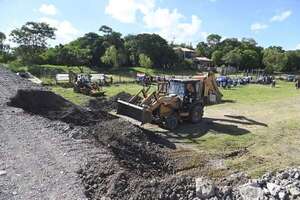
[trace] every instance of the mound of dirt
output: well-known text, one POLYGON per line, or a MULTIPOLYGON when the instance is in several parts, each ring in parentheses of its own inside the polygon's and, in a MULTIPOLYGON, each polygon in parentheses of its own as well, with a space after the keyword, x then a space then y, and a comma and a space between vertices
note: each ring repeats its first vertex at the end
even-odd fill
POLYGON ((102 98, 91 99, 89 102, 88 107, 94 110, 99 110, 109 111, 116 110, 117 108, 117 100, 120 99, 126 101, 128 101, 131 97, 132 99, 132 95, 128 93, 124 92, 121 92, 116 95, 108 99, 102 97, 102 98))
POLYGON ((167 197, 176 195, 182 197, 193 196, 195 189, 195 183, 191 178, 178 176, 172 178, 175 173, 173 161, 169 159, 167 154, 170 149, 176 146, 160 136, 148 131, 146 131, 122 119, 115 119, 100 123, 94 126, 92 133, 98 143, 112 153, 113 159, 109 158, 109 160, 103 164, 96 160, 91 160, 78 171, 85 189, 87 197, 91 199, 100 199, 103 197, 107 197, 111 199, 169 199, 167 197))
POLYGON ((27 89, 23 90, 18 90, 16 95, 10 99, 8 105, 24 109, 25 111, 43 116, 52 120, 60 120, 64 122, 73 124, 78 125, 82 125, 84 126, 94 124, 100 121, 104 121, 109 120, 114 118, 114 117, 103 111, 94 112, 76 105, 68 101, 62 97, 53 93, 54 92, 43 90, 36 90, 27 89))
MULTIPOLYGON (((150 134, 136 126, 122 119, 115 119, 113 120, 107 121, 96 125, 93 129, 93 134, 98 142, 103 145, 106 145, 113 153, 121 166, 134 170, 137 175, 141 175, 145 177, 156 176, 160 176, 166 173, 172 173, 172 164, 169 163, 168 160, 161 150, 162 148, 157 145, 154 141, 154 137, 150 134)), ((157 140, 165 141, 164 139, 156 135, 157 140)))

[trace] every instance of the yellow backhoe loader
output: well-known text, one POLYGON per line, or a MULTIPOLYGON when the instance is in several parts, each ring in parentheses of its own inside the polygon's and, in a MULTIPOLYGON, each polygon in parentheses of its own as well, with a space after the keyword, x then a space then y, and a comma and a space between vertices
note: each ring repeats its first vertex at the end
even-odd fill
POLYGON ((144 88, 127 102, 126 101, 118 100, 117 114, 128 116, 143 123, 150 123, 152 122, 161 124, 166 128, 172 130, 176 128, 180 122, 187 120, 193 123, 197 123, 201 121, 203 116, 203 111, 205 103, 205 85, 205 81, 198 78, 191 79, 177 79, 169 80, 168 82, 158 83, 158 90, 149 94, 150 87, 144 88), (138 98, 142 94, 143 98, 138 98))

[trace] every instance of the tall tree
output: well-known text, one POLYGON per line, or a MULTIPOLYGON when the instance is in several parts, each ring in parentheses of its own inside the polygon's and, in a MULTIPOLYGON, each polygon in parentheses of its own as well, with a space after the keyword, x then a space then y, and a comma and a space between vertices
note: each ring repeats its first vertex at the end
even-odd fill
POLYGON ((99 29, 99 31, 104 33, 105 35, 109 35, 113 32, 112 28, 106 25, 102 25, 99 29))
POLYGON ((207 43, 203 42, 200 42, 197 44, 196 51, 199 56, 209 57, 211 53, 211 50, 207 43))
POLYGON ((120 49, 118 50, 113 44, 112 46, 106 49, 105 53, 101 58, 102 62, 113 67, 119 67, 127 63, 127 56, 124 51, 120 49))
POLYGON ((104 54, 106 49, 106 46, 102 43, 104 43, 104 37, 99 35, 96 33, 90 32, 70 43, 69 45, 79 49, 85 49, 89 50, 90 58, 88 64, 90 66, 100 66, 102 62, 101 61, 100 56, 104 54))
POLYGON ((266 69, 268 72, 279 71, 284 71, 286 68, 288 62, 288 58, 286 54, 280 50, 283 48, 277 48, 271 47, 266 49, 265 48, 263 55, 263 63, 266 67, 266 69))
POLYGON ((242 42, 241 40, 242 43, 247 44, 247 46, 256 46, 257 45, 257 41, 256 43, 255 39, 251 38, 242 38, 242 42))
POLYGON ((242 67, 246 69, 254 69, 258 67, 259 67, 259 57, 256 51, 249 49, 242 51, 242 67))
POLYGON ((220 43, 220 42, 222 38, 220 35, 216 34, 211 34, 207 36, 207 42, 209 46, 215 46, 220 43))
POLYGON ((139 57, 139 63, 141 67, 144 67, 151 68, 153 64, 150 58, 149 56, 148 58, 148 56, 144 54, 140 54, 139 57))
POLYGON ((17 54, 26 62, 35 62, 38 56, 39 55, 46 49, 48 44, 47 40, 51 39, 55 39, 55 28, 49 26, 48 24, 44 23, 30 22, 28 22, 20 28, 15 29, 11 32, 10 37, 11 35, 11 40, 16 43, 20 45, 19 46, 16 50, 17 54))
POLYGON ((218 49, 222 51, 225 54, 232 50, 237 49, 235 48, 240 48, 241 44, 241 42, 236 38, 228 38, 224 40, 218 45, 218 49))
POLYGON ((222 59, 223 55, 222 51, 218 50, 214 51, 212 54, 212 58, 211 58, 214 64, 214 65, 219 66, 221 66, 222 62, 222 59))
POLYGON ((175 65, 173 64, 177 62, 177 57, 174 51, 170 46, 165 39, 156 34, 139 34, 135 36, 125 37, 125 45, 127 49, 129 49, 130 56, 132 61, 132 57, 136 62, 139 58, 140 53, 141 54, 145 54, 146 55, 150 58, 153 63, 153 67, 165 67, 175 65))
POLYGON ((4 40, 5 42, 6 37, 4 33, 0 32, 0 52, 3 52, 5 49, 4 40))
POLYGON ((0 32, 0 43, 4 43, 2 42, 6 39, 6 35, 2 32, 0 32))
POLYGON ((286 68, 286 71, 299 71, 300 69, 300 50, 296 50, 294 51, 290 51, 286 52, 286 53, 288 60, 286 68))
POLYGON ((223 58, 223 60, 225 64, 237 67, 241 66, 240 65, 242 60, 242 56, 240 50, 236 48, 237 49, 232 50, 226 54, 223 58))

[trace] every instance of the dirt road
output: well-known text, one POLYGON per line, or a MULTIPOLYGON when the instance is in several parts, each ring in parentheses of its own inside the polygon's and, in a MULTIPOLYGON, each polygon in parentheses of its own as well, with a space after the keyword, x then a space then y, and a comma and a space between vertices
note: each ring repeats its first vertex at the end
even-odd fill
POLYGON ((6 200, 13 199, 86 199, 85 195, 76 171, 90 158, 96 157, 101 158, 106 158, 110 155, 103 149, 94 147, 91 141, 87 140, 75 140, 66 136, 73 131, 68 125, 62 122, 50 120, 39 116, 26 113, 21 109, 10 107, 6 105, 10 97, 14 95, 18 89, 22 88, 33 87, 31 83, 23 80, 1 68, 0 69, 0 168, 1 172, 0 179, 0 199, 6 200))

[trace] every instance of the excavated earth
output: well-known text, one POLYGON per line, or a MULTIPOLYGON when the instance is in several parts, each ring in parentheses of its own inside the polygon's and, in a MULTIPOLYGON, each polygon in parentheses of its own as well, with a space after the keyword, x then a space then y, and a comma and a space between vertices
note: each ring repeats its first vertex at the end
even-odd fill
POLYGON ((217 187, 208 179, 179 172, 178 167, 183 160, 171 158, 170 154, 176 150, 175 145, 162 137, 152 132, 145 130, 117 117, 110 115, 105 111, 115 109, 117 99, 127 99, 131 97, 127 94, 121 93, 109 100, 99 99, 91 103, 89 108, 80 107, 51 92, 47 89, 33 84, 0 67, 0 200, 21 199, 122 199, 210 199, 293 199, 300 198, 300 169, 290 169, 278 175, 268 175, 259 180, 243 185, 249 179, 243 174, 234 174, 221 180, 222 186, 217 187), (283 178, 287 180, 282 182, 283 178))

